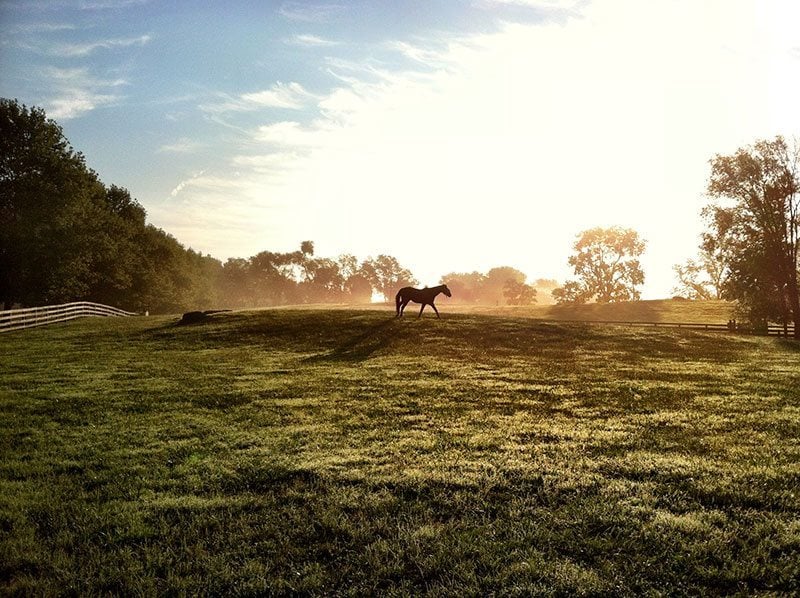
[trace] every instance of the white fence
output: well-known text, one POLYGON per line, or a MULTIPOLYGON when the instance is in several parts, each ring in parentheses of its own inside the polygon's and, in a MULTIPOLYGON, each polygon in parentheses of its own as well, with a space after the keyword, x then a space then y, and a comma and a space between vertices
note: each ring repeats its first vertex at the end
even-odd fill
POLYGON ((75 302, 54 306, 48 306, 0 311, 0 332, 16 330, 66 321, 78 318, 95 316, 106 317, 132 316, 137 314, 101 304, 88 302, 75 302))

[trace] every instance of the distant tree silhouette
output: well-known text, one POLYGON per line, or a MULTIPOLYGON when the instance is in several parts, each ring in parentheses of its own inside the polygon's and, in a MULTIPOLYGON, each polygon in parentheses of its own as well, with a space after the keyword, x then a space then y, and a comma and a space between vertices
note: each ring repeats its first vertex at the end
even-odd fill
POLYGON ((501 305, 506 303, 506 286, 509 280, 524 285, 527 277, 523 272, 508 266, 494 267, 488 271, 485 277, 481 290, 482 302, 493 305, 501 305))
POLYGON ((514 305, 519 306, 535 304, 537 300, 537 291, 534 287, 514 279, 508 279, 504 286, 504 295, 508 305, 514 305))
POLYGON ((396 258, 386 255, 381 254, 376 258, 369 258, 363 262, 361 272, 366 279, 369 280, 374 290, 381 294, 388 300, 398 288, 418 284, 410 271, 400 265, 396 258))
POLYGON ((504 304, 513 305, 535 303, 543 292, 546 298, 550 298, 550 291, 558 286, 557 281, 548 279, 538 279, 532 284, 527 284, 525 274, 517 269, 507 266, 501 266, 490 269, 486 274, 475 271, 467 273, 452 272, 444 275, 440 278, 440 282, 446 282, 453 293, 453 301, 459 303, 493 305, 500 305, 504 304))
POLYGON ((485 275, 475 271, 468 273, 461 273, 453 272, 443 275, 440 279, 440 283, 447 283, 453 294, 453 301, 455 302, 471 304, 483 302, 483 292, 485 275))
POLYGON ((598 227, 584 231, 578 235, 573 247, 575 252, 568 260, 578 278, 565 284, 561 289, 554 290, 552 294, 558 303, 582 303, 594 300, 603 303, 640 299, 640 294, 636 287, 644 283, 644 275, 638 259, 644 250, 645 244, 634 230, 617 227, 605 228, 598 227))

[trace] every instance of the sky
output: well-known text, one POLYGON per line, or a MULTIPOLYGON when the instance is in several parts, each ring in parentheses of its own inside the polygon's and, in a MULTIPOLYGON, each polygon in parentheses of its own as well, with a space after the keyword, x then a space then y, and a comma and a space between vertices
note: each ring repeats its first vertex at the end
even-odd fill
POLYGON ((393 254, 424 285, 437 285, 443 274, 512 266, 536 278, 570 279, 568 260, 577 233, 596 226, 633 227, 645 241, 643 298, 668 298, 675 283, 672 267, 697 253, 710 159, 763 138, 800 136, 800 3, 793 0, 411 0, 349 1, 0 0, 0 96, 44 108, 104 183, 126 187, 148 212, 148 220, 195 250, 222 259, 251 256, 261 251, 295 251, 303 240, 313 240, 318 256, 393 254))

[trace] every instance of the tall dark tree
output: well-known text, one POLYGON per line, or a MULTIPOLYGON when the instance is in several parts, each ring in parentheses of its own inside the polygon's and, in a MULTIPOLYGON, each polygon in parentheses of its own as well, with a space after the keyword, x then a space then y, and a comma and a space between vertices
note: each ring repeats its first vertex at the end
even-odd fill
POLYGON ((305 301, 314 303, 342 301, 344 294, 344 282, 338 262, 330 258, 312 258, 305 261, 305 278, 302 284, 305 294, 305 301))
POLYGON ((711 223, 709 235, 724 248, 729 274, 725 289, 736 299, 752 323, 763 326, 768 320, 794 324, 796 338, 800 338, 800 296, 798 292, 798 252, 800 248, 800 156, 798 147, 791 148, 781 136, 771 140, 760 140, 727 156, 717 155, 711 161, 711 172, 708 188, 709 195, 717 201, 706 209, 711 223))
POLYGON ((13 100, 0 99, 0 274, 0 298, 7 306, 17 302, 30 305, 81 298, 88 292, 90 284, 88 279, 94 271, 91 229, 100 211, 105 191, 97 178, 86 166, 82 155, 74 151, 65 138, 59 125, 46 117, 43 110, 24 106, 13 100))
POLYGON ((395 257, 381 254, 376 258, 369 258, 362 263, 362 272, 375 290, 383 295, 388 302, 398 290, 403 287, 418 284, 411 271, 401 266, 395 257))
POLYGON ((343 254, 338 257, 336 261, 338 265, 340 275, 342 280, 343 300, 355 303, 368 303, 371 301, 373 290, 371 283, 363 271, 362 267, 355 255, 347 254, 343 254))
POLYGON ((578 278, 565 284, 561 289, 556 289, 551 293, 558 303, 585 303, 593 300, 600 303, 636 300, 640 299, 640 293, 636 287, 644 283, 644 274, 638 259, 644 251, 645 243, 634 230, 619 227, 605 228, 598 227, 584 231, 579 234, 573 247, 575 252, 568 260, 578 278))
POLYGON ((116 186, 106 187, 86 165, 83 156, 71 148, 58 124, 47 118, 42 109, 26 107, 13 100, 0 99, 0 299, 6 308, 16 303, 28 306, 83 300, 103 302, 138 311, 175 311, 189 307, 213 306, 217 300, 218 280, 222 267, 217 260, 186 249, 162 230, 146 225, 144 208, 124 189, 116 186))

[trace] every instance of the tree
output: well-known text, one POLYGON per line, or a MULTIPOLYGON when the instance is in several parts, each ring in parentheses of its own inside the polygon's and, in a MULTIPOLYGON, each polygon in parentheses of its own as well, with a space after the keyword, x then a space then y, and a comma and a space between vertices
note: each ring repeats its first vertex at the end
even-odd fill
MULTIPOLYGON (((47 301, 73 300, 83 297, 88 291, 88 279, 94 271, 92 256, 85 251, 92 249, 93 227, 103 201, 104 190, 94 174, 86 167, 83 156, 70 146, 57 123, 47 118, 43 110, 24 106, 15 101, 0 98, 0 299, 8 306, 17 302, 29 305, 41 304, 47 301)), ((103 234, 102 225, 96 232, 103 234)))
POLYGON ((500 305, 506 303, 506 296, 505 291, 506 285, 509 280, 522 284, 526 282, 526 275, 522 272, 512 267, 505 266, 491 268, 484 278, 480 293, 481 297, 481 303, 493 305, 500 305))
POLYGON ((407 269, 401 266, 395 257, 381 254, 376 258, 368 258, 362 265, 362 273, 367 279, 375 290, 383 295, 386 300, 390 300, 399 289, 405 286, 412 286, 418 284, 412 273, 407 269))
POLYGON ((447 284, 452 293, 453 298, 452 301, 471 304, 481 302, 482 298, 482 290, 486 276, 476 271, 468 273, 461 273, 453 272, 442 276, 439 282, 442 284, 447 284))
POLYGON ((342 299, 344 282, 338 262, 329 258, 313 258, 306 260, 306 278, 303 283, 306 291, 306 301, 313 302, 334 302, 342 299))
POLYGON ((699 260, 689 259, 683 264, 677 264, 673 267, 678 283, 673 289, 673 294, 694 300, 707 300, 714 299, 718 300, 723 298, 724 290, 723 286, 725 275, 725 270, 722 264, 705 253, 701 253, 699 260))
POLYGON ((568 281, 561 287, 556 288, 551 291, 551 295, 557 304, 566 304, 571 303, 578 304, 585 303, 586 299, 584 289, 582 285, 576 281, 568 281))
POLYGON ((514 279, 508 279, 504 286, 504 295, 508 305, 530 305, 536 302, 537 291, 534 287, 514 279))
POLYGON ((673 290, 673 294, 695 300, 722 299, 727 298, 726 281, 731 273, 728 266, 732 247, 726 234, 718 234, 722 230, 728 230, 731 221, 723 214, 717 212, 712 206, 704 209, 702 213, 708 224, 710 229, 717 233, 703 232, 697 260, 689 259, 683 264, 677 264, 673 267, 678 283, 673 290))
POLYGON ((558 303, 584 303, 592 300, 602 303, 637 300, 641 297, 636 287, 644 283, 644 274, 638 259, 644 251, 645 243, 634 230, 619 227, 605 228, 599 227, 580 232, 573 247, 575 252, 568 261, 579 279, 567 282, 561 289, 556 289, 551 293, 558 303))
POLYGON ((337 259, 339 269, 343 282, 343 292, 345 300, 356 303, 368 303, 371 301, 373 290, 371 283, 365 275, 356 257, 350 254, 342 254, 337 259))
POLYGON ((800 247, 800 178, 798 174, 800 163, 800 147, 790 148, 784 139, 779 136, 772 140, 760 140, 727 156, 717 155, 712 159, 708 193, 715 201, 704 210, 711 224, 708 236, 719 244, 729 272, 725 282, 725 289, 735 300, 753 325, 764 325, 769 320, 794 324, 795 337, 800 339, 800 295, 798 291, 798 251, 800 247))

